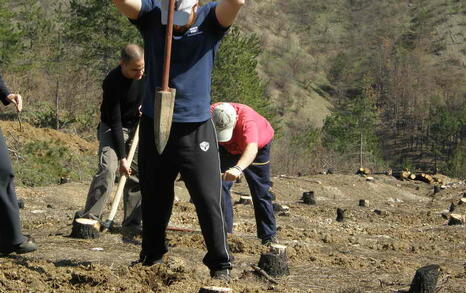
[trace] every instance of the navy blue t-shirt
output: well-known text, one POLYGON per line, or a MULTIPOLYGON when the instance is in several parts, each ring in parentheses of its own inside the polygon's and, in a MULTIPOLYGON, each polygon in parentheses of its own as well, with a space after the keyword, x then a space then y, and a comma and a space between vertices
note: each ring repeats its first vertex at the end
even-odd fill
MULTIPOLYGON (((202 122, 210 119, 211 85, 211 76, 216 52, 227 29, 221 26, 216 17, 215 12, 216 2, 211 2, 198 8, 196 21, 183 35, 179 36, 174 35, 172 43, 172 53, 170 70, 169 87, 176 89, 176 95, 173 122, 202 122)), ((163 65, 166 26, 161 24, 161 15, 160 2, 153 0, 142 0, 142 6, 138 19, 132 21, 140 31, 144 40, 146 74, 147 76, 142 111, 146 116, 154 117, 153 101, 157 88, 161 88, 163 65)))

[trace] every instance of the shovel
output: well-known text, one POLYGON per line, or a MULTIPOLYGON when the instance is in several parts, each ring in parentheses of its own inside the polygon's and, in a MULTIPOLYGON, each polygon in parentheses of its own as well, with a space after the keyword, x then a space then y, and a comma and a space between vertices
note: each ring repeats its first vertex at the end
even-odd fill
POLYGON ((171 54, 172 44, 173 24, 175 4, 175 0, 170 0, 168 10, 168 19, 166 28, 165 47, 162 81, 162 88, 157 90, 155 94, 154 105, 154 129, 155 143, 158 153, 161 155, 168 141, 172 122, 176 90, 168 88, 169 78, 171 54))

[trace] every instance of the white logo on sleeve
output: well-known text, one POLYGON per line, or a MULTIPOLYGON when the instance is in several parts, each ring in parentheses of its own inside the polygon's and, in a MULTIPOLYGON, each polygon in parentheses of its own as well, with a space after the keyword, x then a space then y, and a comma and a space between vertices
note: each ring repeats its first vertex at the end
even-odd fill
POLYGON ((201 150, 205 151, 204 152, 208 151, 208 150, 210 146, 209 142, 203 141, 205 142, 201 142, 200 145, 201 150))

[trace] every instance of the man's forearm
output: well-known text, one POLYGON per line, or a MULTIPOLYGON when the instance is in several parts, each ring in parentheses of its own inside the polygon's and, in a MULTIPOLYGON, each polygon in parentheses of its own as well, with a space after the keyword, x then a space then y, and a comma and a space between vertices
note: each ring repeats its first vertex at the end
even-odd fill
POLYGON ((258 151, 258 147, 257 143, 251 143, 249 144, 248 144, 245 150, 238 161, 236 165, 240 167, 243 171, 245 169, 253 162, 257 155, 258 151))
POLYGON ((138 18, 142 5, 142 0, 112 0, 114 4, 121 13, 129 18, 134 20, 138 18))

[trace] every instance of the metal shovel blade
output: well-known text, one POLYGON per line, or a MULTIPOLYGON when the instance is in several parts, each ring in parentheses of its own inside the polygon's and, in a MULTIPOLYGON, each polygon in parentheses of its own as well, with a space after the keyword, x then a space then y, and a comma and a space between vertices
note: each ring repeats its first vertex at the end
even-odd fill
POLYGON ((166 91, 158 90, 155 95, 154 106, 154 129, 155 143, 158 153, 162 154, 168 141, 170 133, 172 122, 175 100, 176 93, 176 89, 171 89, 170 87, 170 91, 166 91))

